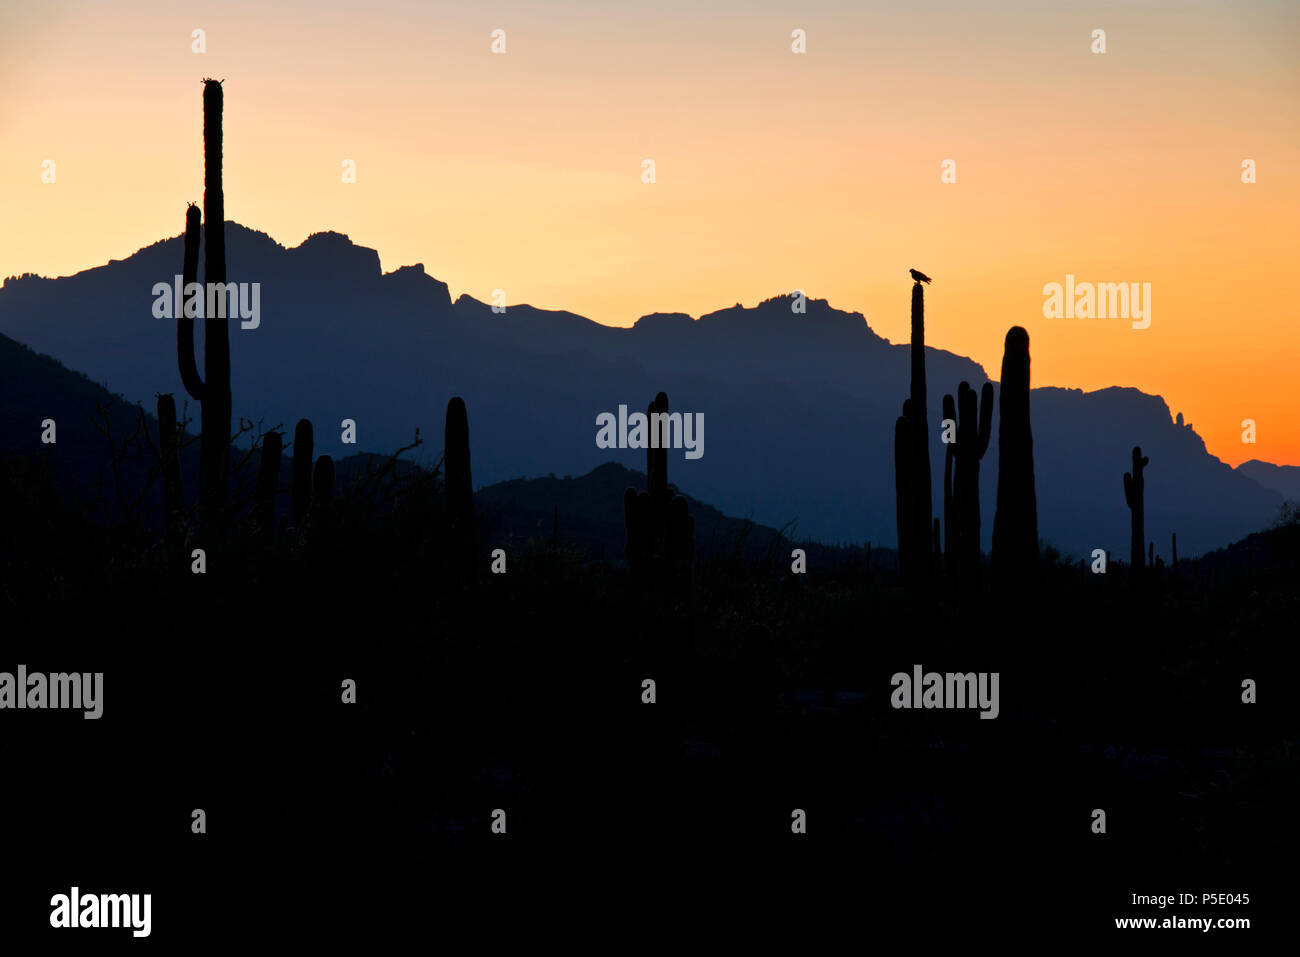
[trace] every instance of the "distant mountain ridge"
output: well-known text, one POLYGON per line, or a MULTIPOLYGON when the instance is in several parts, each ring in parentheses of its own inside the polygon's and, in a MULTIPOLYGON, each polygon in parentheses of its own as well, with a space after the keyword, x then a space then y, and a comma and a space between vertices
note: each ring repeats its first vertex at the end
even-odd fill
MULTIPOLYGON (((227 223, 228 278, 262 284, 260 328, 231 330, 234 414, 289 428, 301 416, 316 423, 316 450, 343 459, 360 448, 382 451, 406 444, 418 427, 436 455, 447 399, 460 394, 468 404, 475 483, 483 486, 522 475, 584 474, 608 461, 643 470, 645 452, 596 448, 596 416, 624 404, 640 411, 661 388, 675 410, 705 413, 705 456, 694 462, 670 455, 670 481, 703 502, 776 528, 797 517, 796 538, 894 545, 893 424, 909 386, 909 345, 889 343, 871 330, 864 316, 809 298, 806 314, 794 314, 784 294, 747 309, 739 304, 694 319, 682 313, 654 313, 629 328, 607 327, 576 314, 516 304, 501 314, 467 294, 456 298, 419 263, 383 273, 377 252, 334 232, 317 233, 290 249, 263 233, 227 223), (357 422, 358 446, 341 445, 339 423, 347 417, 357 422)), ((1163 399, 1123 387, 1097 391, 1039 388, 1031 393, 1041 537, 1079 555, 1098 547, 1127 555, 1129 519, 1120 481, 1135 443, 1152 459, 1146 475, 1147 535, 1165 555, 1170 532, 1178 532, 1181 555, 1191 556, 1240 538, 1273 520, 1283 496, 1212 457, 1192 428, 1175 424, 1163 399)), ((153 286, 180 272, 180 236, 67 278, 9 278, 0 289, 0 331, 151 408, 159 391, 182 397, 173 323, 152 317, 153 286)), ((927 348, 934 514, 942 515, 941 397, 964 379, 977 386, 988 377, 970 359, 927 348)), ((981 477, 984 546, 991 534, 997 470, 997 417, 981 477)))
POLYGON ((1253 459, 1237 465, 1236 471, 1254 480, 1263 487, 1274 491, 1289 501, 1300 503, 1300 466, 1281 466, 1253 459))

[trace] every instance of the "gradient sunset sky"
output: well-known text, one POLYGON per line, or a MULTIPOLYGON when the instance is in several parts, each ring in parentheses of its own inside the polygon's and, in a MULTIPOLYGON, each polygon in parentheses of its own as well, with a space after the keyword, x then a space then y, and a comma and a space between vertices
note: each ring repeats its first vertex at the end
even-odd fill
POLYGON ((663 2, 116 2, 0 4, 0 274, 70 275, 182 231, 186 202, 202 200, 201 77, 224 77, 226 216, 293 247, 314 231, 335 230, 378 250, 385 271, 419 261, 453 293, 571 310, 610 325, 628 325, 650 311, 704 312, 799 290, 865 316, 890 341, 908 338, 909 266, 936 277, 927 295, 928 344, 976 359, 997 379, 1005 329, 1019 323, 1031 331, 1034 384, 1094 389, 1121 384, 1163 395, 1231 465, 1251 458, 1300 465, 1300 308, 1292 291, 1300 213, 1300 3, 795 3, 670 0, 663 2), (1043 318, 1044 283, 1076 280, 1152 284, 1152 326, 1138 332, 1125 320, 1043 318), (1257 420, 1258 444, 1240 441, 1244 418, 1257 420), (495 28, 506 30, 507 54, 489 52, 495 28), (1243 159, 1256 160, 1258 183, 1241 183, 1243 159), (807 54, 791 53, 793 29, 806 30, 807 54), (357 183, 341 183, 342 160, 356 160, 357 183), (940 182, 942 160, 956 161, 957 183, 940 182), (1107 53, 1091 53, 1093 29, 1106 30, 1107 53), (56 161, 57 183, 41 183, 42 160, 56 161), (641 182, 644 158, 656 161, 657 183, 641 182), (206 31, 207 53, 190 51, 196 28, 206 31))

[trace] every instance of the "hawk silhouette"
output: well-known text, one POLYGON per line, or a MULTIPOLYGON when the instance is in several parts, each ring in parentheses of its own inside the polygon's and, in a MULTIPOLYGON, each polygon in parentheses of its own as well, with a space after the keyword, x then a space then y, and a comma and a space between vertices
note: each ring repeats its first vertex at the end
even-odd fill
POLYGON ((913 268, 909 270, 911 276, 915 281, 929 284, 932 282, 931 278, 917 270, 913 268))

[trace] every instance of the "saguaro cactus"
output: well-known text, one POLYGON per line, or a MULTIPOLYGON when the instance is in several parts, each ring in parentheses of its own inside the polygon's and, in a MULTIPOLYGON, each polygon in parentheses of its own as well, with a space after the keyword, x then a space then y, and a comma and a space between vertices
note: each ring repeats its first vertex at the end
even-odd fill
MULTIPOLYGON (((199 486, 200 509, 205 524, 211 524, 224 511, 228 496, 227 477, 231 411, 230 362, 228 319, 211 316, 207 306, 216 296, 203 299, 205 376, 198 373, 193 351, 193 323, 197 302, 187 298, 178 317, 178 358, 182 381, 189 395, 201 404, 201 440, 199 486)), ((203 98, 205 183, 203 200, 206 253, 204 279, 208 289, 217 283, 223 291, 226 280, 222 170, 222 125, 223 93, 220 81, 204 80, 203 98)), ((187 208, 183 271, 184 288, 197 280, 200 210, 192 204, 187 208)))
POLYGON ((917 552, 915 574, 923 578, 931 566, 931 521, 932 517, 931 480, 926 385, 924 317, 924 296, 921 281, 917 280, 912 287, 911 300, 911 375, 910 396, 912 405, 913 451, 915 462, 913 469, 913 480, 916 486, 913 495, 915 545, 917 552))
POLYGON ((689 593, 694 552, 694 518, 689 514, 687 501, 684 496, 672 494, 668 481, 669 408, 667 394, 660 391, 647 409, 647 491, 639 492, 630 486, 624 493, 625 524, 627 537, 626 556, 633 581, 665 585, 676 597, 685 598, 689 593))
POLYGON ((314 437, 312 423, 304 418, 297 423, 294 435, 292 469, 291 510, 291 525, 296 528, 302 528, 309 513, 312 494, 312 467, 314 447, 314 437))
POLYGON ((1149 463, 1149 458, 1142 455, 1140 446, 1135 446, 1132 451, 1132 471, 1124 473, 1123 483, 1126 502, 1131 512, 1131 546, 1130 561, 1133 569, 1137 570, 1143 568, 1144 554, 1144 469, 1149 463))
POLYGON ((445 495, 451 567, 466 574, 461 577, 475 578, 476 561, 474 515, 468 421, 466 404, 458 395, 450 400, 446 409, 444 440, 445 495))
POLYGON ((957 403, 959 417, 956 440, 949 448, 955 463, 953 499, 955 544, 952 548, 955 558, 960 597, 964 598, 977 593, 980 565, 981 520, 979 483, 980 465, 989 445, 994 401, 993 385, 986 382, 978 395, 965 381, 959 383, 957 403))
POLYGON ((995 572, 1003 586, 1013 586, 1017 579, 1032 572, 1038 562, 1036 498, 1029 402, 1030 382, 1029 336, 1024 328, 1016 326, 1008 331, 1005 341, 1001 375, 998 484, 992 546, 992 555, 995 572))

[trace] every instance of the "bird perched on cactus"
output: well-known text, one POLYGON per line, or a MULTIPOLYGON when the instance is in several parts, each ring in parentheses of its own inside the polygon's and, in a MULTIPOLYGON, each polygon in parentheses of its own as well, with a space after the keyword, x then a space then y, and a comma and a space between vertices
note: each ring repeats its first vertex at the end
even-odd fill
POLYGON ((912 480, 916 486, 912 499, 914 529, 912 543, 917 553, 912 572, 920 585, 928 578, 932 563, 930 554, 932 546, 931 530, 932 510, 931 494, 930 439, 927 403, 923 291, 919 282, 911 290, 911 339, 910 346, 911 374, 910 391, 913 459, 912 480))
POLYGON ((929 284, 932 282, 931 278, 919 271, 913 268, 909 269, 909 271, 911 278, 918 282, 922 282, 929 284))

